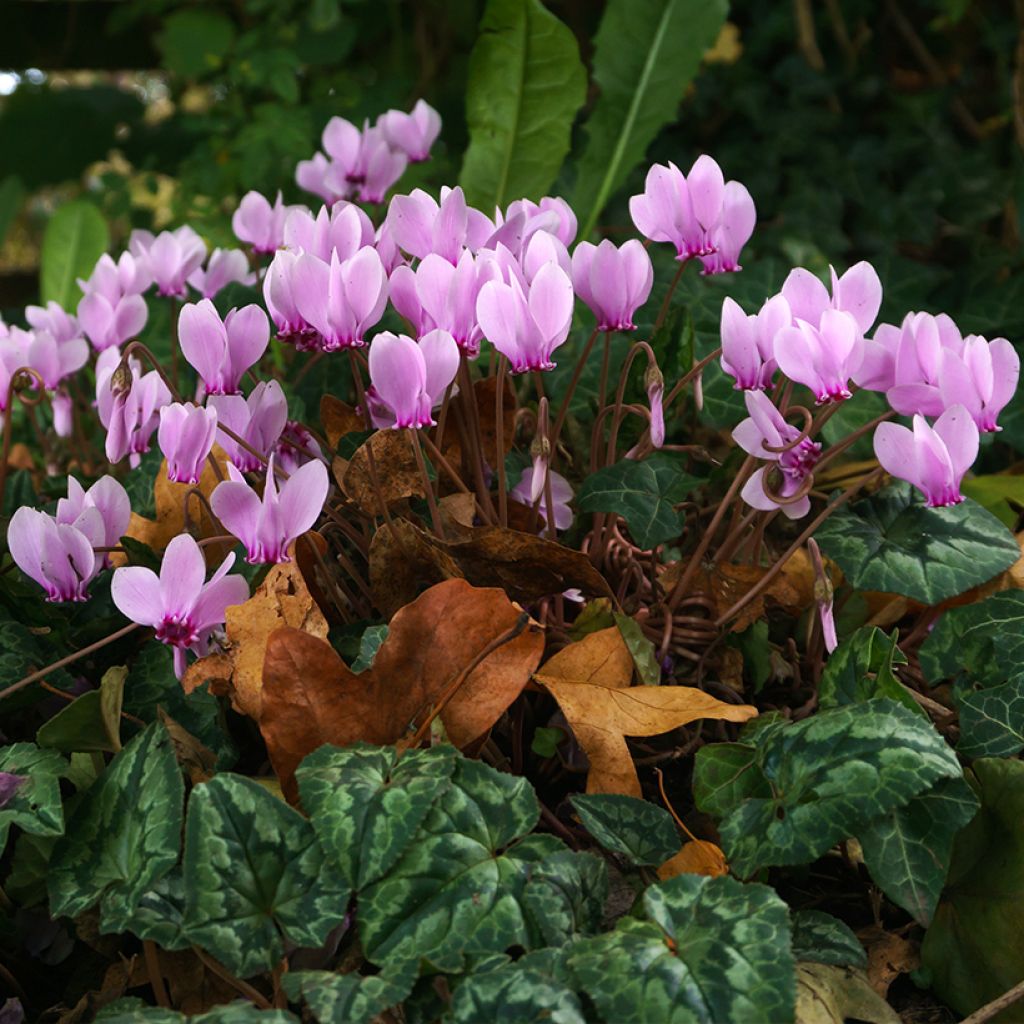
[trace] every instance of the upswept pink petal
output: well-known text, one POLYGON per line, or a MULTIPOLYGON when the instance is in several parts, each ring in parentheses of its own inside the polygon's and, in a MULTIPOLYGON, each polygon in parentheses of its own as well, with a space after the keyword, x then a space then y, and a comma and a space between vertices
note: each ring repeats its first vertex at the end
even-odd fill
POLYGON ((814 274, 803 268, 794 268, 787 277, 782 287, 782 294, 789 304, 793 317, 807 322, 817 327, 823 312, 832 305, 827 288, 814 274))
POLYGON ((45 537, 52 526, 51 520, 45 513, 23 505, 16 510, 9 523, 7 534, 8 549, 14 561, 23 573, 42 586, 47 588, 47 580, 42 571, 41 554, 45 537))
POLYGON ((215 514, 228 532, 235 536, 249 549, 255 541, 261 504, 259 497, 245 481, 228 480, 217 484, 211 495, 211 506, 215 514))
POLYGON ((228 342, 224 325, 212 302, 207 298, 195 304, 186 304, 181 308, 178 321, 178 339, 182 353, 191 366, 197 371, 209 390, 222 390, 220 386, 228 359, 228 342))
POLYGON ((882 299, 882 286, 878 274, 870 263, 862 261, 849 268, 839 279, 831 297, 835 308, 849 312, 854 318, 861 333, 869 331, 877 318, 882 299))
POLYGON ((291 295, 298 313, 325 338, 332 333, 331 319, 329 315, 329 302, 331 287, 331 269, 322 259, 304 252, 296 258, 290 275, 291 295))
POLYGON ((425 389, 432 407, 442 400, 445 391, 454 380, 459 367, 459 350, 452 335, 446 330, 438 329, 427 333, 418 341, 425 365, 425 389))
POLYGON ((954 405, 947 409, 936 421, 933 427, 934 432, 945 446, 952 468, 954 480, 958 483, 977 458, 979 447, 979 431, 968 411, 961 405, 954 405))
POLYGON ((298 468, 281 487, 279 499, 280 515, 283 534, 289 543, 312 527, 320 516, 330 485, 327 469, 321 461, 313 460, 298 468))
POLYGON ((355 125, 343 118, 336 116, 330 119, 322 132, 321 143, 324 149, 330 157, 339 163, 346 169, 354 167, 359 157, 359 153, 362 142, 360 131, 355 125))
POLYGON ((401 249, 410 255, 422 259, 433 249, 433 224, 439 210, 438 205, 426 192, 417 189, 408 195, 397 195, 392 198, 387 216, 387 223, 394 240, 401 249))
POLYGON ((196 602, 192 615, 196 629, 201 633, 224 623, 227 607, 243 604, 250 597, 248 584, 243 576, 234 574, 217 579, 212 579, 203 589, 196 602))
POLYGON ((721 364, 726 373, 735 379, 735 388, 744 390, 761 387, 760 373, 762 365, 756 319, 746 315, 738 304, 729 296, 723 300, 720 329, 722 348, 721 364))
POLYGON ((431 228, 431 247, 433 252, 454 264, 458 261, 465 241, 468 223, 468 214, 466 201, 462 188, 457 186, 443 196, 438 211, 431 228))
POLYGON ((379 255, 374 248, 362 248, 353 257, 341 264, 341 277, 346 301, 357 324, 357 341, 361 342, 363 333, 380 320, 386 306, 388 279, 379 255))
POLYGON ((993 386, 987 406, 992 413, 993 420, 1012 398, 1016 392, 1020 371, 1020 357, 1011 343, 1003 338, 998 338, 989 343, 993 375, 993 386))
POLYGON ((574 296, 571 279, 556 263, 548 263, 539 270, 530 287, 528 300, 530 313, 544 340, 546 348, 546 356, 565 341, 572 321, 574 296))
POLYGON ((163 618, 164 608, 159 578, 152 570, 142 567, 122 567, 114 571, 111 583, 111 597, 118 610, 130 620, 144 626, 157 627, 163 618))
POLYGON ((805 385, 813 391, 816 397, 827 395, 826 384, 819 369, 819 354, 812 338, 803 328, 790 326, 779 331, 775 339, 775 357, 784 374, 794 380, 805 385))
POLYGON ((160 593, 164 612, 169 615, 186 615, 191 611, 205 579, 205 563, 202 552, 194 538, 188 534, 180 534, 172 539, 165 550, 160 573, 160 593))
POLYGON ((238 309, 233 309, 226 315, 224 323, 230 367, 229 383, 233 385, 232 390, 237 390, 242 376, 247 370, 258 362, 268 347, 270 330, 267 315, 261 307, 254 303, 238 309))
POLYGON ((485 284, 479 294, 476 307, 477 317, 484 334, 497 350, 506 356, 514 366, 523 363, 523 355, 520 349, 518 339, 518 305, 512 286, 493 279, 485 284))
POLYGON ((913 384, 896 385, 886 390, 886 397, 891 408, 902 415, 911 416, 917 414, 928 416, 939 416, 947 405, 939 388, 931 384, 919 383, 913 384))
POLYGON ((693 164, 686 178, 686 182, 693 214, 699 224, 706 232, 718 221, 722 211, 725 189, 725 181, 720 167, 714 159, 706 155, 701 155, 693 164))
POLYGON ((426 369, 424 356, 416 342, 404 335, 395 335, 389 332, 383 332, 375 337, 371 346, 368 359, 370 379, 378 395, 394 411, 396 418, 396 428, 415 427, 430 424, 429 401, 424 424, 423 410, 426 393, 426 369))

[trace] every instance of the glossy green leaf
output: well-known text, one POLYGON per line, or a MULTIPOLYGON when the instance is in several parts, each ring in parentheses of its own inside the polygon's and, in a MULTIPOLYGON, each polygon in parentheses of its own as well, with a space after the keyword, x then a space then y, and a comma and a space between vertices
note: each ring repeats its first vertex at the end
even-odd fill
POLYGON ((47 898, 47 877, 50 858, 57 836, 41 836, 23 832, 14 843, 10 871, 3 883, 7 895, 20 906, 28 908, 40 903, 47 898))
POLYGON ((857 833, 865 863, 874 881, 888 897, 925 925, 930 922, 945 881, 955 836, 974 816, 979 802, 963 778, 942 779, 930 789, 902 806, 860 828, 857 833))
POLYGON ((797 960, 844 966, 866 967, 868 962, 865 950, 850 927, 838 918, 819 910, 803 910, 792 914, 792 953, 797 960))
POLYGON ((703 481, 681 470, 679 458, 669 453, 658 452, 641 461, 624 459, 611 466, 600 469, 586 478, 577 497, 577 506, 581 512, 605 512, 616 513, 624 518, 632 538, 639 547, 646 549, 677 539, 682 529, 682 515, 673 507, 684 499, 703 481))
POLYGON ((122 666, 114 666, 102 676, 100 687, 82 694, 46 722, 37 732, 36 740, 40 747, 56 749, 66 753, 77 752, 106 752, 115 753, 121 749, 120 730, 122 701, 127 669, 122 666))
POLYGON ((538 0, 488 0, 470 60, 466 97, 466 112, 470 139, 459 178, 469 203, 488 212, 524 196, 536 200, 548 192, 569 149, 571 125, 585 98, 586 78, 574 34, 538 0))
POLYGON ((388 628, 387 624, 369 626, 365 629, 360 637, 358 655, 351 665, 352 671, 357 673, 365 671, 372 667, 373 661, 378 651, 388 635, 388 628))
POLYGON ((653 642, 645 635, 636 619, 622 613, 614 613, 614 620, 632 657, 640 683, 644 685, 660 685, 662 677, 662 673, 653 642))
POLYGON ((679 851, 680 837, 671 815, 664 809, 644 800, 617 794, 581 794, 570 797, 572 804, 584 826, 604 848, 624 856, 633 864, 645 866, 659 866, 679 851))
POLYGON ((183 867, 186 884, 185 917, 187 937, 205 948, 234 973, 244 977, 275 967, 283 954, 285 938, 300 946, 319 946, 346 914, 349 892, 336 873, 328 867, 310 821, 251 779, 224 772, 200 786, 191 794, 186 827, 183 867))
POLYGON ((64 830, 64 817, 59 784, 60 777, 66 773, 68 766, 66 759, 54 751, 42 750, 30 743, 17 743, 0 749, 0 771, 23 779, 0 810, 0 853, 4 851, 10 827, 14 824, 27 833, 39 836, 60 836, 64 830))
POLYGON ((125 929, 142 939, 153 941, 163 949, 171 951, 189 948, 191 943, 185 931, 185 883, 180 864, 176 865, 171 871, 156 881, 152 887, 142 894, 134 910, 125 923, 125 929))
POLYGON ((928 508, 912 486, 901 482, 837 511, 820 526, 815 536, 823 552, 840 566, 850 583, 857 588, 901 594, 932 605, 962 593, 989 580, 1015 563, 1021 554, 1015 538, 998 519, 970 499, 947 508, 928 508))
POLYGON ((66 832, 54 849, 50 865, 49 888, 51 911, 56 915, 76 916, 100 902, 100 930, 110 932, 122 931, 143 894, 174 866, 179 857, 184 788, 170 736, 162 725, 154 724, 138 735, 113 759, 103 773, 83 795, 68 822, 66 832))
POLYGON ((902 706, 883 698, 823 711, 796 724, 766 729, 755 734, 757 765, 771 789, 771 795, 744 798, 720 823, 721 845, 734 871, 744 877, 765 866, 809 863, 838 841, 858 834, 862 826, 909 802, 942 778, 957 778, 962 773, 954 753, 930 724, 902 706))
POLYGON ((819 705, 824 708, 855 704, 877 697, 886 697, 903 705, 918 714, 928 717, 895 676, 893 666, 906 664, 907 660, 898 647, 896 635, 889 636, 876 627, 862 627, 844 641, 828 658, 819 686, 819 705))
POLYGON ((644 159, 645 152, 661 128, 672 121, 706 50, 713 45, 729 9, 726 0, 609 0, 594 40, 593 79, 601 90, 598 99, 584 126, 588 141, 580 159, 573 203, 581 222, 580 238, 588 238, 608 199, 622 186, 631 170, 644 159))
POLYGON ((480 1024, 483 1020, 491 1024, 585 1024, 586 1020, 578 997, 570 988, 534 968, 525 968, 517 964, 510 964, 484 973, 474 973, 459 985, 455 992, 448 1012, 442 1019, 445 1024, 480 1024))
POLYGON ((789 909, 768 886, 742 883, 727 877, 711 878, 683 875, 648 888, 642 900, 650 921, 622 918, 613 932, 577 942, 568 960, 579 985, 595 1003, 602 1019, 620 1024, 646 1024, 655 1021, 683 1024, 725 1021, 735 1024, 793 1020, 795 995, 794 964, 790 951, 789 909))
POLYGON ((339 974, 327 971, 301 971, 288 973, 283 980, 285 992, 293 1002, 303 999, 318 1024, 369 1024, 385 1011, 401 1003, 411 992, 418 974, 418 964, 414 961, 400 961, 386 964, 378 975, 363 976, 356 973, 339 974))
MULTIPOLYGON (((982 809, 955 840, 947 884, 922 945, 922 961, 937 995, 963 1017, 1018 984, 1024 974, 1024 930, 1020 925, 1024 912, 1024 763, 1016 760, 981 759, 972 766, 982 809)), ((1014 1020, 1013 1012, 1001 1019, 1014 1020)))
POLYGON ((76 279, 89 277, 97 260, 110 246, 110 238, 106 222, 97 207, 85 200, 77 200, 60 206, 47 223, 43 238, 40 257, 41 295, 44 302, 55 301, 66 310, 74 310, 82 294, 76 279))
POLYGON ((447 745, 405 752, 399 761, 398 749, 358 744, 344 748, 324 746, 306 758, 296 772, 303 806, 310 817, 325 852, 356 891, 382 878, 408 847, 420 825, 436 801, 448 791, 458 755, 454 748, 447 745))
POLYGON ((1008 527, 1012 529, 1018 518, 1018 514, 1011 505, 1011 501, 1017 506, 1024 505, 1024 477, 1017 475, 1000 474, 976 476, 965 479, 961 486, 962 493, 975 501, 998 518, 1008 527))
POLYGON ((960 730, 960 740, 957 745, 958 754, 966 758, 995 757, 1008 757, 1018 754, 1024 747, 1024 674, 1018 674, 1005 683, 978 691, 970 691, 961 695, 958 702, 960 730))
POLYGON ((359 923, 364 952, 371 962, 382 964, 396 959, 425 958, 440 969, 455 970, 462 966, 463 955, 502 952, 514 944, 528 948, 535 945, 533 928, 522 905, 523 892, 533 865, 564 848, 561 842, 543 834, 521 838, 536 825, 540 810, 534 793, 527 780, 501 773, 481 763, 459 759, 449 791, 430 810, 411 843, 386 877, 364 889, 359 898, 359 923))
POLYGON ((565 944, 577 936, 593 934, 599 930, 604 914, 608 888, 607 866, 604 860, 593 854, 564 850, 549 856, 533 869, 524 891, 524 903, 545 942, 553 946, 565 944))
POLYGON ((757 751, 753 745, 742 743, 717 743, 703 746, 696 752, 693 780, 693 792, 696 805, 702 811, 719 817, 723 816, 748 797, 767 798, 770 794, 770 788, 756 763, 757 751))

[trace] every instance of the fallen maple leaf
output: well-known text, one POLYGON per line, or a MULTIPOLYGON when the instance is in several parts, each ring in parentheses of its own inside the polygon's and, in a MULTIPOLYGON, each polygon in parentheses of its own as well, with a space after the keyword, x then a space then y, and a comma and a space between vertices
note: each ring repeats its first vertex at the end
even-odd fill
POLYGON ((439 714, 450 741, 462 748, 483 737, 524 688, 543 653, 543 634, 533 623, 521 628, 522 613, 501 590, 477 588, 457 578, 437 584, 396 613, 370 669, 360 674, 353 673, 328 642, 292 628, 277 629, 269 638, 263 669, 262 711, 259 722, 274 769, 289 800, 295 797, 294 771, 303 758, 325 743, 346 746, 360 740, 379 745, 394 744, 407 737, 449 696, 439 714), (482 657, 489 647, 506 636, 510 638, 482 657), (450 689, 465 674, 457 689, 450 689))
POLYGON ((716 844, 703 840, 692 840, 684 843, 680 851, 657 869, 658 878, 665 880, 683 874, 693 874, 716 877, 728 874, 728 868, 723 851, 716 844))
POLYGON ((269 635, 282 626, 293 627, 317 638, 327 638, 328 624, 308 589, 297 563, 293 561, 274 565, 250 599, 242 604, 228 607, 226 615, 227 650, 200 659, 188 668, 181 681, 187 693, 210 680, 212 692, 229 696, 237 711, 259 720, 262 700, 264 656, 269 635))
POLYGON ((610 659, 599 663, 594 654, 598 651, 605 652, 611 641, 604 636, 612 630, 603 630, 567 647, 547 662, 535 676, 554 696, 590 762, 587 791, 641 796, 640 782, 625 740, 625 736, 652 736, 664 733, 698 719, 707 718, 744 722, 757 715, 757 709, 748 705, 726 704, 695 688, 678 686, 628 686, 633 665, 626 671, 620 666, 613 672, 609 667, 610 659), (590 650, 582 650, 588 643, 593 645, 590 650))

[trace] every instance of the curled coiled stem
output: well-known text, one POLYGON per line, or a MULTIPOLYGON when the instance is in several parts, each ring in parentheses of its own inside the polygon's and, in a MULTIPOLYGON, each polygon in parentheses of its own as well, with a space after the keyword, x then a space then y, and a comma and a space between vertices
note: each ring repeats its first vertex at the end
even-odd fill
POLYGON ((795 448, 810 436, 814 426, 814 419, 812 413, 804 406, 791 406, 786 412, 787 417, 790 413, 799 413, 803 420, 803 425, 800 432, 796 437, 780 446, 775 446, 762 442, 762 446, 765 451, 776 454, 782 454, 795 448))
POLYGON ((780 506, 791 505, 800 501, 810 493, 813 487, 814 479, 813 474, 809 473, 803 479, 795 492, 787 496, 772 489, 772 480, 777 475, 785 477, 777 464, 766 468, 761 479, 763 493, 773 502, 780 506))

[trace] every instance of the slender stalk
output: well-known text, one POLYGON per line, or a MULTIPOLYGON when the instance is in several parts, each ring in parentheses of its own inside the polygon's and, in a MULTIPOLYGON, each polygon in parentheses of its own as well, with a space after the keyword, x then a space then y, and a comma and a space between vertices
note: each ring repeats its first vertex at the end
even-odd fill
POLYGON ((13 415, 13 404, 16 393, 16 385, 26 375, 35 380, 40 399, 44 392, 43 380, 38 372, 30 367, 20 367, 11 376, 6 395, 6 403, 3 415, 3 447, 0 465, 0 508, 2 508, 8 472, 9 458, 12 439, 13 415))
POLYGON ((164 982, 157 948, 153 940, 143 940, 144 956, 149 980, 154 996, 158 1005, 165 1008, 171 1008, 171 1003, 164 982))
POLYGON ((505 385, 508 361, 505 355, 498 355, 496 378, 495 420, 497 472, 498 481, 499 523, 503 528, 508 526, 508 503, 506 473, 504 453, 504 403, 505 385))
POLYGON ((667 315, 669 309, 672 296, 685 269, 686 261, 680 261, 678 268, 669 286, 655 322, 652 333, 656 333, 663 323, 667 315))
POLYGON ((419 439, 419 430, 415 428, 410 428, 406 431, 410 437, 410 442, 413 449, 419 471, 422 478, 432 524, 435 533, 443 540, 447 539, 445 534, 442 520, 434 492, 433 485, 430 480, 419 439))
POLYGON ((595 328, 585 345, 580 357, 577 361, 553 427, 550 440, 553 458, 556 451, 562 428, 567 417, 571 402, 584 368, 593 349, 599 330, 595 328))
POLYGON ((138 623, 131 623, 106 637, 29 675, 0 691, 0 701, 27 686, 68 665, 120 639, 139 627, 138 623))
POLYGON ((475 482, 479 499, 487 511, 487 517, 491 523, 497 523, 497 514, 490 495, 490 491, 486 484, 483 470, 484 462, 476 404, 468 362, 464 353, 460 353, 460 400, 461 414, 460 421, 464 455, 468 460, 475 482))
POLYGON ((262 993, 243 980, 238 978, 198 946, 192 945, 192 950, 198 959, 213 973, 226 982, 237 991, 249 999, 258 1007, 265 1010, 273 1009, 271 1004, 262 993))

